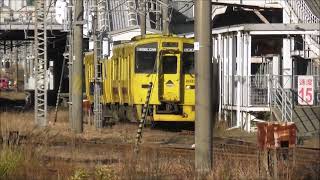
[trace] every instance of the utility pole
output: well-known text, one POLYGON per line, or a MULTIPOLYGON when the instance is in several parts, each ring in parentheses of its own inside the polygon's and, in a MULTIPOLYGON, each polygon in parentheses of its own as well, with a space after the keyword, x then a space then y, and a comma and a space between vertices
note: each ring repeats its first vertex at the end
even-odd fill
POLYGON ((73 42, 73 62, 72 67, 73 65, 72 82, 72 116, 74 127, 75 134, 76 133, 82 133, 83 131, 83 109, 82 105, 83 101, 83 91, 82 93, 83 85, 83 0, 76 0, 75 2, 74 0, 75 9, 75 13, 73 27, 73 37, 74 35, 73 42))
POLYGON ((213 152, 212 147, 212 131, 214 119, 214 113, 215 109, 213 107, 212 90, 217 88, 212 86, 213 82, 212 73, 212 55, 211 20, 211 12, 212 8, 211 1, 207 0, 199 0, 195 2, 195 54, 196 82, 196 102, 195 139, 195 167, 196 171, 200 178, 201 178, 211 171, 212 167, 213 152))
POLYGON ((142 36, 146 35, 146 4, 145 0, 140 0, 139 8, 140 10, 140 24, 141 34, 142 36))
POLYGON ((74 125, 72 115, 72 79, 73 65, 72 67, 73 59, 73 9, 72 11, 73 4, 73 0, 69 0, 68 5, 68 28, 69 32, 68 37, 68 53, 69 51, 67 58, 68 56, 68 64, 69 74, 68 72, 69 80, 69 104, 68 102, 69 108, 69 123, 70 129, 74 130, 74 125))
POLYGON ((48 87, 47 80, 47 43, 46 20, 46 1, 40 0, 36 0, 35 11, 36 17, 34 35, 35 33, 35 42, 37 50, 35 54, 36 54, 35 65, 35 85, 36 83, 35 92, 35 122, 38 126, 43 127, 47 126, 47 85, 48 87))
POLYGON ((163 0, 162 10, 162 14, 163 28, 163 34, 167 35, 168 33, 169 35, 169 18, 168 14, 169 6, 169 0, 163 0))

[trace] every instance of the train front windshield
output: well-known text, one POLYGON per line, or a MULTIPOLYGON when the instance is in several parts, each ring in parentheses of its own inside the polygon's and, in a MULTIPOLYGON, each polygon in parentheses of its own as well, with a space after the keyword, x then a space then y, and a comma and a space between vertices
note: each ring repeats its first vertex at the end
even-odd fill
POLYGON ((142 45, 136 47, 135 64, 135 73, 155 73, 156 71, 155 67, 156 69, 157 50, 157 43, 152 43, 148 44, 142 45))

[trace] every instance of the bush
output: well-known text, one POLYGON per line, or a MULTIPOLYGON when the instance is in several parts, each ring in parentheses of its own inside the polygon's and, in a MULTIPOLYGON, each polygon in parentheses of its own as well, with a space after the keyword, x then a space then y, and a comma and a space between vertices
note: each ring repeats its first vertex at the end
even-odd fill
POLYGON ((10 173, 14 171, 19 165, 21 162, 22 156, 21 152, 20 152, 9 147, 4 147, 0 152, 0 179, 6 176, 10 173))

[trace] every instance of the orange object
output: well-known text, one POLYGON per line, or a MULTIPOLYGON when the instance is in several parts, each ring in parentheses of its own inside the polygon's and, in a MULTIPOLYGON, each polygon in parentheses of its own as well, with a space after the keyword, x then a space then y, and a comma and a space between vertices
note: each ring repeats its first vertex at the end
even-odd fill
POLYGON ((258 147, 261 149, 271 149, 284 148, 288 148, 295 147, 296 143, 296 133, 297 129, 294 123, 290 122, 284 122, 286 123, 278 122, 258 122, 257 125, 258 131, 257 135, 258 147))
POLYGON ((83 110, 84 112, 88 112, 91 111, 91 104, 89 100, 85 99, 83 101, 83 110))

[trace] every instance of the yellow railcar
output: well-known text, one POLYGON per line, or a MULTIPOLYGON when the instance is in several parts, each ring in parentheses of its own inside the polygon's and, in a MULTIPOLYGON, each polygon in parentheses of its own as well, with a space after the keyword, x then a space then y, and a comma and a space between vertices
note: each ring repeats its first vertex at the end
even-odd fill
MULTIPOLYGON (((133 38, 130 42, 114 46, 113 51, 113 56, 109 59, 102 60, 103 90, 102 98, 103 106, 103 114, 106 116, 111 114, 115 119, 126 119, 132 121, 140 119, 142 108, 145 102, 150 81, 153 85, 149 104, 148 119, 155 121, 182 121, 186 122, 194 121, 195 117, 195 84, 193 39, 174 36, 156 35, 147 35, 133 38)), ((93 58, 92 54, 87 54, 85 58, 86 90, 87 95, 92 103, 93 86, 92 82, 93 58)))
POLYGON ((89 52, 85 54, 84 59, 84 63, 85 69, 84 73, 85 77, 85 81, 86 97, 90 102, 93 102, 94 78, 94 56, 93 52, 89 52))

